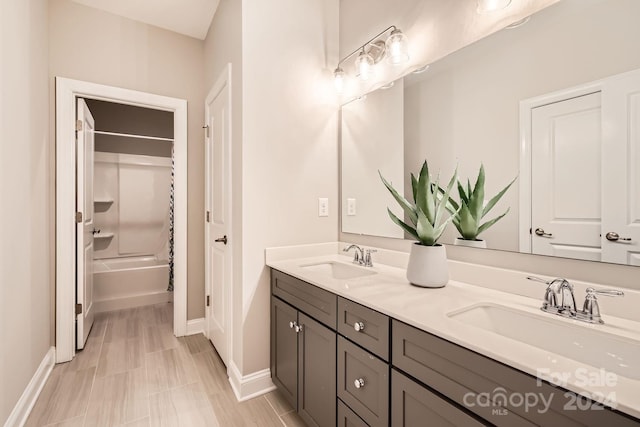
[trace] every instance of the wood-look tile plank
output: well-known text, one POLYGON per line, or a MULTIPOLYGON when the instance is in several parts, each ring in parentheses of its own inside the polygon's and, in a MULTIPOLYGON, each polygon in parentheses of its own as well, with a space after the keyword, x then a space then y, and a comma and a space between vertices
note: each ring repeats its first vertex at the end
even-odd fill
POLYGON ((221 392, 230 387, 227 374, 226 373, 226 369, 216 353, 212 351, 206 351, 191 355, 197 370, 199 380, 201 381, 205 390, 209 394, 213 394, 221 392))
POLYGON ((136 339, 120 340, 103 344, 102 349, 98 363, 97 374, 97 378, 124 372, 142 367, 144 363, 144 356, 142 339, 138 338, 136 339))
POLYGON ((27 421, 26 425, 39 427, 44 425, 57 423, 84 415, 87 407, 90 392, 96 370, 95 366, 84 370, 61 373, 62 369, 55 369, 50 376, 37 401, 27 421))
POLYGON ((185 349, 175 348, 146 354, 146 361, 149 389, 149 393, 155 393, 192 383, 198 381, 198 373, 193 361, 185 349))
POLYGON ((143 334, 145 350, 147 353, 151 353, 163 350, 175 348, 181 346, 180 342, 173 334, 173 330, 167 326, 148 326, 144 328, 143 334))
POLYGON ((149 417, 147 417, 142 419, 133 421, 126 424, 123 426, 130 427, 149 427, 151 426, 149 417))
POLYGON ((222 392, 209 395, 209 399, 221 425, 232 427, 283 427, 283 422, 263 396, 243 402, 238 402, 230 387, 228 388, 222 392))
POLYGON ((294 410, 289 403, 284 399, 280 392, 276 390, 268 393, 264 395, 264 396, 273 408, 276 413, 281 416, 294 410))
POLYGON ((291 411, 291 412, 285 414, 281 416, 283 422, 286 427, 307 427, 306 423, 305 423, 295 411, 291 411))
POLYGON ((150 395, 151 425, 166 426, 213 427, 220 426, 209 400, 200 383, 196 382, 191 384, 154 394, 150 395))
POLYGON ((113 342, 119 340, 138 338, 142 338, 142 318, 135 316, 124 316, 111 319, 106 329, 104 340, 106 342, 113 342))
POLYGON ((186 346, 191 354, 199 353, 205 351, 209 351, 213 348, 210 342, 201 332, 199 334, 181 337, 178 339, 181 344, 186 346))
POLYGON ((57 423, 53 424, 49 424, 43 427, 82 427, 85 425, 84 422, 85 418, 83 414, 82 416, 77 417, 57 423))
POLYGON ((66 362, 58 365, 63 372, 67 372, 83 370, 92 367, 97 367, 99 358, 103 343, 106 328, 108 321, 103 315, 95 320, 83 350, 77 352, 75 357, 70 362, 66 362))
POLYGON ((146 377, 146 368, 137 369, 96 379, 91 394, 86 417, 86 424, 90 426, 110 426, 119 425, 149 416, 149 396, 146 377))

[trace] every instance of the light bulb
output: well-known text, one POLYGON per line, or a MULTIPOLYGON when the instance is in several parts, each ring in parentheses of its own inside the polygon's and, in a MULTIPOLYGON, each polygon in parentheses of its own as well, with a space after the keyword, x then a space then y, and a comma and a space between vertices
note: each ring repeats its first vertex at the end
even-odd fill
POLYGON ((338 67, 334 72, 334 85, 337 93, 341 94, 343 92, 345 83, 345 74, 342 68, 338 67))
POLYGON ((355 65, 358 73, 358 77, 364 81, 368 80, 373 74, 374 61, 372 57, 363 49, 355 61, 355 65))
POLYGON ((488 13, 495 11, 506 8, 511 2, 511 0, 478 0, 477 11, 479 14, 488 13))
POLYGON ((398 29, 394 29, 386 41, 387 62, 394 65, 403 63, 409 60, 407 37, 398 29))

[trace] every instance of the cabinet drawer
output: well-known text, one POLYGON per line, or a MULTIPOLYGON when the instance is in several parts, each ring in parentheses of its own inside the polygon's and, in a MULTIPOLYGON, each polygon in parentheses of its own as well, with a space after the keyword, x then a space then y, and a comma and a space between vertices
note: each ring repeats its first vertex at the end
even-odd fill
POLYGON ((534 377, 489 358, 418 329, 407 325, 394 319, 392 323, 392 365, 413 377, 484 419, 498 426, 532 426, 536 425, 589 426, 613 425, 617 426, 638 425, 638 421, 617 411, 606 409, 594 404, 593 409, 577 410, 566 410, 572 403, 579 408, 589 406, 579 402, 575 404, 576 394, 540 381, 534 377), (478 398, 480 393, 496 397, 501 404, 481 405, 478 398), (522 403, 520 397, 538 396, 537 405, 512 404, 513 401, 522 403), (550 402, 545 408, 545 402, 550 402))
POLYGON ((388 426, 389 402, 389 368, 388 364, 342 337, 338 335, 338 397, 345 403, 371 427, 388 426))
POLYGON ((338 399, 337 402, 338 402, 337 409, 338 418, 337 427, 369 427, 361 418, 346 405, 338 399))
POLYGON ((487 425, 480 422, 470 415, 394 369, 392 369, 391 404, 391 427, 421 427, 426 425, 460 427, 479 427, 487 425))
POLYGON ((366 307, 338 296, 338 321, 337 326, 338 332, 375 354, 387 362, 389 359, 389 333, 390 325, 388 316, 366 307))
POLYGON ((317 320, 335 330, 336 328, 337 296, 316 286, 310 284, 285 274, 276 270, 272 270, 271 279, 272 293, 317 320))

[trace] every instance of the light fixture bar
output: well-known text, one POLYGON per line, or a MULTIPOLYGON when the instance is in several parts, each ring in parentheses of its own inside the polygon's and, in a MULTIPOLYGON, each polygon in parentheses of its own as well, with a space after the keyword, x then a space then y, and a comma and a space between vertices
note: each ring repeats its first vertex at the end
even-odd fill
POLYGON ((355 55, 355 54, 360 52, 381 36, 390 30, 395 30, 397 26, 393 25, 387 28, 376 35, 370 39, 365 43, 361 46, 359 47, 348 55, 341 59, 338 63, 336 68, 340 68, 341 64, 348 59, 355 55))

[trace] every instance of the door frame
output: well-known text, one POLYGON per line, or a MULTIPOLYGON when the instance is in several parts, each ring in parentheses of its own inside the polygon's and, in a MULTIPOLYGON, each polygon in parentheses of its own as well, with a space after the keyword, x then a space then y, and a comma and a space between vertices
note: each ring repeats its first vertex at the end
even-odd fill
POLYGON ((75 218, 76 206, 76 173, 75 169, 76 155, 75 132, 76 110, 75 102, 77 97, 93 99, 173 112, 174 116, 174 202, 175 209, 174 270, 174 336, 185 336, 187 329, 187 105, 186 100, 60 77, 56 77, 55 112, 56 134, 56 236, 55 240, 56 286, 56 307, 55 312, 56 334, 56 363, 71 361, 75 355, 75 328, 76 244, 75 240, 76 226, 75 218))
MULTIPOLYGON (((210 111, 208 106, 226 86, 227 87, 228 99, 227 106, 228 112, 226 124, 230 143, 226 152, 228 165, 227 188, 232 189, 232 143, 233 139, 232 126, 232 88, 231 84, 232 74, 232 63, 227 63, 226 67, 221 71, 218 78, 208 93, 204 102, 205 112, 205 123, 208 131, 205 135, 205 209, 210 210, 211 201, 210 196, 210 171, 211 165, 209 165, 211 144, 211 124, 209 120, 210 111)), ((225 293, 226 298, 225 321, 227 327, 226 336, 227 360, 229 364, 233 359, 232 339, 233 323, 233 237, 228 243, 227 254, 230 259, 228 263, 230 267, 229 272, 230 281, 225 293)), ((205 289, 206 295, 211 295, 211 278, 209 272, 212 267, 210 261, 210 229, 211 223, 205 220, 205 289)), ((233 217, 232 212, 232 199, 230 196, 226 207, 227 211, 226 218, 229 232, 232 228, 233 217)), ((209 333, 211 319, 209 315, 210 307, 205 306, 205 335, 210 340, 209 333)), ((229 371, 229 365, 226 370, 229 371)))
POLYGON ((518 236, 520 253, 532 253, 532 236, 530 228, 532 227, 532 167, 531 163, 532 125, 532 110, 538 107, 602 91, 604 79, 591 82, 542 95, 520 101, 519 111, 520 153, 519 192, 519 226, 518 236))

